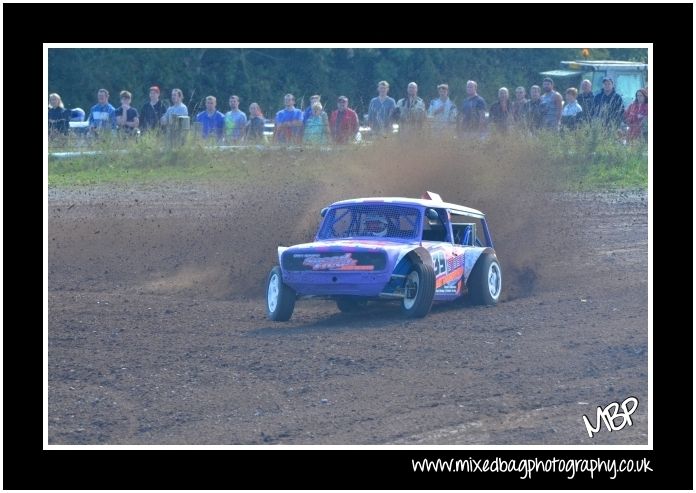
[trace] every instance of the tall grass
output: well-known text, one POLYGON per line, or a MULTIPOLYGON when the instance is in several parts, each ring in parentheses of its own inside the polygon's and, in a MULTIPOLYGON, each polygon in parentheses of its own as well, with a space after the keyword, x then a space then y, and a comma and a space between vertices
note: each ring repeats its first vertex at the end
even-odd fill
POLYGON ((542 157, 555 163, 564 174, 569 188, 646 188, 648 181, 648 163, 647 144, 641 141, 627 142, 619 135, 608 131, 598 124, 583 126, 572 132, 564 132, 557 136, 541 135, 540 140, 540 150, 542 157))
MULTIPOLYGON (((100 152, 58 159, 49 156, 49 185, 93 184, 103 182, 122 182, 172 180, 182 181, 203 179, 241 181, 302 179, 302 174, 293 173, 294 166, 306 172, 327 173, 333 164, 340 168, 353 167, 360 173, 360 163, 369 162, 374 155, 398 159, 398 150, 415 143, 402 141, 396 136, 383 142, 330 148, 249 146, 244 148, 222 149, 190 132, 184 142, 172 144, 166 136, 147 133, 136 139, 107 135, 80 149, 100 152), (278 169, 290 167, 290 173, 277 173, 278 169)), ((579 189, 646 187, 648 175, 647 146, 641 143, 626 145, 613 135, 607 135, 600 126, 584 126, 573 132, 529 134, 512 132, 506 135, 492 134, 482 139, 464 140, 457 139, 425 140, 413 147, 417 149, 437 149, 438 154, 444 149, 452 156, 465 156, 469 159, 485 158, 504 149, 506 158, 542 168, 549 178, 545 184, 557 188, 574 190, 579 189)), ((408 173, 417 170, 402 169, 400 173, 408 173)), ((50 152, 58 149, 54 146, 49 146, 50 152)), ((350 171, 342 168, 343 175, 350 171)))

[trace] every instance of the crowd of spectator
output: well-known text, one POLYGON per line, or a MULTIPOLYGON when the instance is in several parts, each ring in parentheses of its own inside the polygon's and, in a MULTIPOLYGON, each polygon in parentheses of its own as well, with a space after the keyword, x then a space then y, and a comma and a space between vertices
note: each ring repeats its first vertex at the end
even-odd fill
MULTIPOLYGON (((571 132, 593 122, 607 130, 624 129, 624 137, 630 142, 647 136, 648 89, 638 89, 634 102, 624 111, 623 98, 615 91, 613 78, 605 77, 602 82, 602 89, 594 94, 590 80, 581 81, 580 91, 573 87, 567 89, 563 97, 555 88, 552 78, 545 78, 541 86, 531 85, 528 99, 525 87, 516 87, 513 99, 505 86, 497 91, 497 100, 489 106, 478 93, 478 83, 472 80, 466 82, 466 96, 457 104, 449 98, 449 84, 438 84, 437 89, 438 96, 427 105, 419 95, 417 82, 409 82, 405 96, 397 101, 389 95, 390 83, 381 80, 377 85, 377 96, 371 99, 366 116, 372 138, 392 136, 394 124, 398 124, 398 134, 403 137, 434 136, 476 136, 492 130, 505 135, 514 129, 529 132, 571 132)), ((336 108, 328 114, 319 94, 311 96, 308 106, 304 109, 296 108, 293 94, 285 94, 284 107, 275 114, 272 141, 278 144, 346 145, 356 140, 360 127, 358 114, 350 107, 348 96, 337 97, 336 108)), ((89 132, 95 135, 108 131, 127 137, 150 131, 170 131, 181 126, 181 119, 190 119, 181 89, 172 89, 168 107, 160 98, 160 87, 152 86, 149 90, 149 100, 138 110, 131 105, 133 95, 124 89, 119 95, 121 104, 117 109, 109 103, 109 92, 105 89, 98 89, 96 103, 86 116, 89 132)), ((210 95, 205 98, 205 110, 195 114, 193 127, 202 138, 231 145, 247 143, 269 143, 265 130, 266 121, 258 102, 250 103, 248 115, 240 109, 241 98, 235 94, 229 97, 229 111, 222 113, 217 107, 217 97, 210 95)), ((80 108, 66 110, 58 93, 49 94, 49 135, 68 135, 71 121, 81 121, 85 116, 80 108)))

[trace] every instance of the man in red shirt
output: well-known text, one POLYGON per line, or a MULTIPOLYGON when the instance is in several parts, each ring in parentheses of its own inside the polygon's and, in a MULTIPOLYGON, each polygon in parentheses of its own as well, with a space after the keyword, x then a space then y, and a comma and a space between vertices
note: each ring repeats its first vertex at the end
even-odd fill
POLYGON ((330 130, 334 144, 347 144, 353 142, 359 129, 359 121, 356 112, 348 107, 348 98, 344 96, 339 96, 337 103, 338 109, 333 111, 330 118, 330 130))

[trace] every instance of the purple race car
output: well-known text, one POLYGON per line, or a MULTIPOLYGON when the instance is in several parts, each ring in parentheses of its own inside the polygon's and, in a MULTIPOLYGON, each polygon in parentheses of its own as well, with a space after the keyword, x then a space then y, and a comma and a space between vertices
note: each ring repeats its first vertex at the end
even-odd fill
POLYGON ((287 247, 278 247, 279 266, 272 267, 267 280, 267 316, 274 321, 290 320, 297 298, 316 297, 334 299, 342 312, 357 311, 371 300, 399 300, 405 317, 423 317, 430 311, 433 301, 451 301, 467 293, 476 303, 490 305, 497 303, 502 289, 502 274, 484 214, 477 210, 445 202, 436 193, 428 192, 421 199, 399 198, 363 198, 337 202, 321 211, 323 219, 314 242, 287 247))

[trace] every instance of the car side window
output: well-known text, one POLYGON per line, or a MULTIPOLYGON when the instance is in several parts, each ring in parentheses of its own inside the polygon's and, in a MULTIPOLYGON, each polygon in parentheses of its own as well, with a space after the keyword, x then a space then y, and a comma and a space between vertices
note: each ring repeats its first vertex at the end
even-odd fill
POLYGON ((452 226, 455 240, 454 243, 466 246, 473 246, 475 242, 475 225, 472 223, 453 223, 452 226))
POLYGON ((483 246, 479 236, 483 230, 483 227, 480 219, 471 216, 450 212, 450 218, 454 240, 454 243, 465 246, 483 246))
POLYGON ((424 218, 423 237, 423 241, 436 241, 441 242, 448 241, 448 232, 442 219, 442 214, 445 212, 430 208, 426 210, 424 218))

